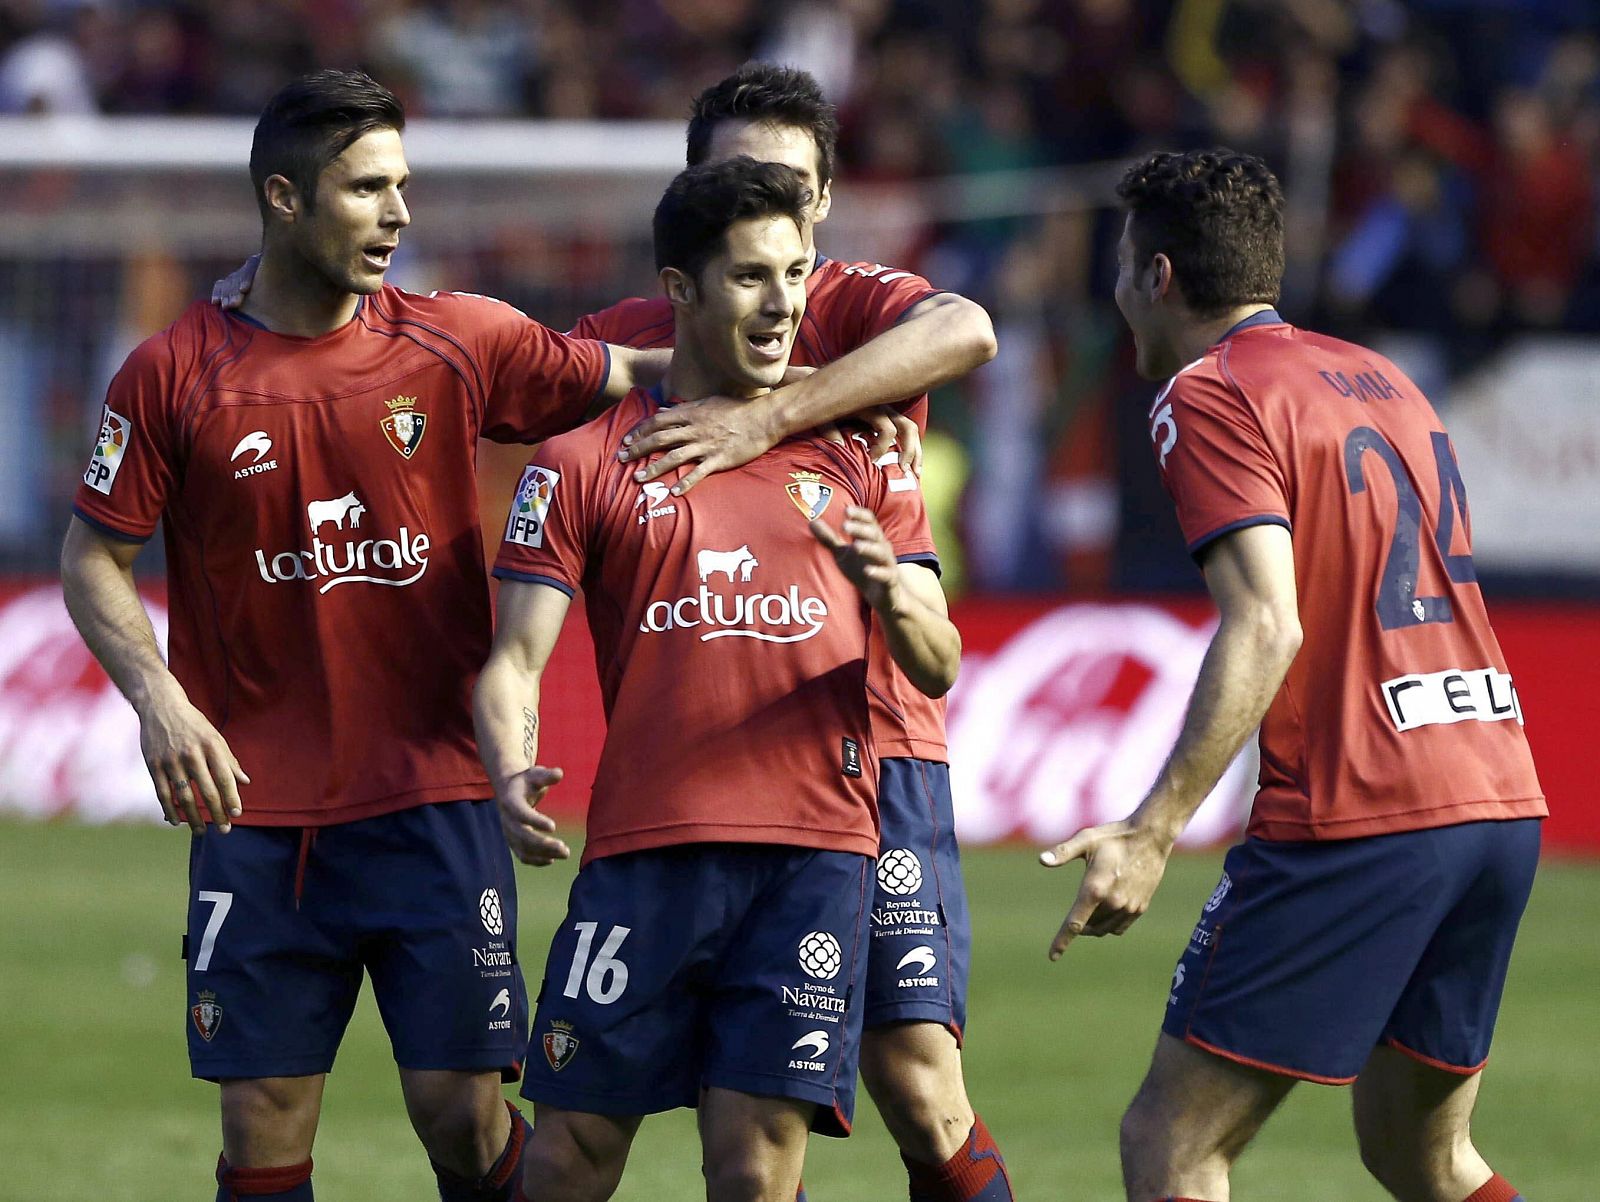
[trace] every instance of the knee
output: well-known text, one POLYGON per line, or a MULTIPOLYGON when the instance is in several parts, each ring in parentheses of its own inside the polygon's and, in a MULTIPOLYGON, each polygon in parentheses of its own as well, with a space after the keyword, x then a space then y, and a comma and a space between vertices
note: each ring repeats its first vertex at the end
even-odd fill
POLYGON ((1163 1124, 1158 1121, 1144 1091, 1140 1091, 1124 1112, 1119 1127, 1119 1151, 1125 1174, 1132 1169, 1146 1167, 1157 1159, 1164 1160, 1169 1158, 1160 1154, 1163 1137, 1169 1133, 1163 1124))
POLYGON ((321 1093, 319 1078, 240 1079, 224 1081, 220 1095, 224 1153, 230 1164, 238 1167, 279 1165, 299 1162, 309 1156, 319 1117, 321 1093))
POLYGON ((1430 1183, 1448 1174, 1442 1171, 1448 1166, 1397 1127, 1383 1129, 1367 1129, 1358 1131, 1358 1146, 1363 1167, 1392 1196, 1405 1202, 1433 1202, 1435 1195, 1430 1183))
POLYGON ((627 1155, 627 1146, 581 1125, 540 1115, 534 1125, 523 1154, 523 1190, 528 1198, 558 1197, 600 1202, 611 1197, 620 1182, 627 1155))
POLYGON ((431 1090, 408 1099, 411 1121, 419 1139, 433 1160, 461 1175, 474 1179, 496 1161, 505 1145, 505 1119, 507 1109, 497 1086, 491 1091, 469 1088, 431 1090))
MULTIPOLYGON (((703 1170, 707 1184, 707 1197, 710 1202, 763 1202, 778 1198, 780 1189, 773 1166, 754 1156, 724 1156, 704 1163, 703 1170)), ((789 1191, 789 1198, 793 1198, 793 1191, 789 1191)))
POLYGON ((885 1123, 906 1155, 923 1163, 942 1164, 957 1152, 973 1126, 974 1115, 965 1090, 958 1050, 948 1032, 936 1027, 930 1032, 891 1028, 870 1034, 863 1042, 862 1077, 885 1123))

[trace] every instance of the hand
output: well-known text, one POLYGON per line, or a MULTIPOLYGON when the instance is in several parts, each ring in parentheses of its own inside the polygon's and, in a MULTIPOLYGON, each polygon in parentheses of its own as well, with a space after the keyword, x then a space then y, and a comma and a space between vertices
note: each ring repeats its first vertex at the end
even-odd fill
POLYGON ((139 713, 141 749, 166 821, 176 827, 186 822, 196 835, 205 831, 204 810, 220 833, 227 833, 242 810, 237 786, 250 783, 226 741, 204 715, 180 694, 145 706, 139 713))
POLYGON ((1145 912, 1163 876, 1173 844, 1127 819, 1082 829, 1066 841, 1040 853, 1041 864, 1054 868, 1081 858, 1087 866, 1077 896, 1050 948, 1049 959, 1057 961, 1075 937, 1082 936, 1122 935, 1145 912))
POLYGON ((495 792, 503 832, 512 851, 522 862, 536 866, 545 866, 570 857, 570 850, 564 842, 553 835, 556 825, 553 819, 536 808, 548 792, 564 776, 561 769, 535 765, 497 782, 495 792))
POLYGON ((627 434, 617 457, 624 462, 640 460, 661 451, 660 458, 634 472, 634 479, 642 483, 662 476, 690 462, 698 465, 671 487, 673 496, 683 495, 710 474, 742 466, 766 452, 781 439, 781 431, 774 425, 772 407, 766 400, 753 401, 721 397, 711 397, 663 409, 644 421, 627 434))
POLYGON ((831 551, 837 564, 875 610, 891 610, 898 601, 899 567, 893 548, 870 509, 853 506, 846 508, 841 539, 819 517, 809 524, 816 539, 831 551))
POLYGON ((251 287, 260 262, 260 254, 252 254, 243 264, 227 277, 214 282, 210 302, 225 310, 232 310, 240 308, 251 287))
POLYGON ((878 406, 857 415, 855 419, 865 424, 872 433, 871 454, 875 462, 898 448, 898 464, 905 471, 920 477, 924 459, 921 433, 915 422, 893 407, 878 406))

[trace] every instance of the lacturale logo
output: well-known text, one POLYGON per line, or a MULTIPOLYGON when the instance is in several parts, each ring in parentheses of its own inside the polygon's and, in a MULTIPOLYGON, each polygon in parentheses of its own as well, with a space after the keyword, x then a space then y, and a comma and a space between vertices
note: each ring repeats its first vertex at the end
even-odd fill
POLYGON ((430 541, 426 533, 413 534, 403 524, 394 538, 363 538, 362 521, 368 510, 353 489, 340 497, 307 504, 310 549, 280 552, 271 556, 259 548, 255 552, 259 574, 268 584, 295 580, 320 581, 318 592, 324 594, 337 585, 356 582, 403 587, 421 578, 427 567, 430 541))
POLYGON ((829 610, 821 597, 800 595, 798 586, 792 584, 783 592, 740 591, 724 595, 729 588, 753 582, 760 561, 747 544, 731 550, 701 549, 695 559, 700 585, 697 593, 671 600, 651 601, 638 628, 641 633, 659 633, 680 629, 696 629, 701 642, 727 637, 746 637, 779 644, 806 641, 821 631, 829 610))

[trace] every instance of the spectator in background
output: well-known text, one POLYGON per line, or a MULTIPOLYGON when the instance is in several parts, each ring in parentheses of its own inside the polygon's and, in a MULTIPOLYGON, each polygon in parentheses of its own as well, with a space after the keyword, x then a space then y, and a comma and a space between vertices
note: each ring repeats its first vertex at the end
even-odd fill
POLYGON ((92 114, 100 109, 88 49, 99 42, 105 21, 93 4, 85 2, 64 6, 49 20, 35 14, 23 23, 24 32, 0 58, 0 113, 19 114, 27 113, 92 114))

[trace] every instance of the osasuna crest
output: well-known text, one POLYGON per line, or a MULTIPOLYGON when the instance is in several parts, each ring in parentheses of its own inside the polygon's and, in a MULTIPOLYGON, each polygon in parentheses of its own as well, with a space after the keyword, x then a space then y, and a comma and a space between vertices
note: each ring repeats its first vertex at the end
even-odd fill
POLYGON ((822 483, 821 474, 806 472, 791 473, 791 482, 786 487, 789 496, 808 520, 818 519, 827 508, 833 494, 832 486, 822 483))
POLYGON ((392 412, 379 423, 391 445, 407 460, 413 456, 421 442, 426 428, 427 414, 414 411, 417 397, 398 396, 384 403, 392 412))
POLYGON ((201 991, 198 996, 198 1001, 191 1008, 191 1015, 196 1029, 204 1041, 211 1042, 220 1026, 223 1015, 222 1007, 215 1001, 215 994, 209 991, 201 991))
POLYGON ((544 1034, 542 1040, 544 1052, 552 1070, 558 1072, 570 1063, 579 1047, 579 1041, 572 1033, 572 1025, 556 1019, 552 1024, 552 1029, 544 1034))

